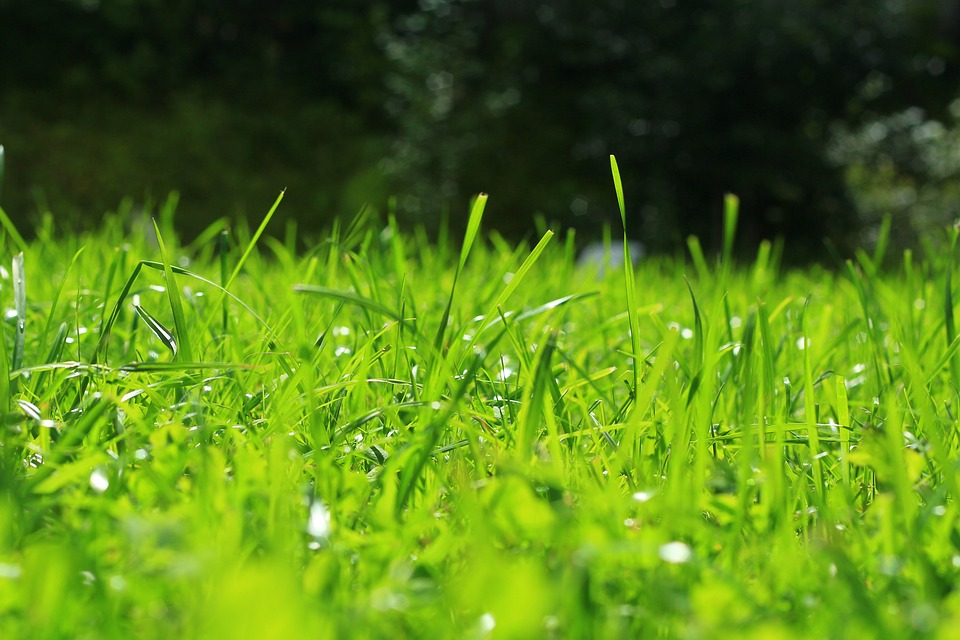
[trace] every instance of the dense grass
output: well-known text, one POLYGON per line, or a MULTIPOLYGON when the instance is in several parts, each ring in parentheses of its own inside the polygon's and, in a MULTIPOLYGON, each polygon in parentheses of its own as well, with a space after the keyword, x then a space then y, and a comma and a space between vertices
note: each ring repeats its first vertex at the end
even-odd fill
MULTIPOLYGON (((28 245, 5 222, 0 297, 5 312, 0 357, 0 471, 0 638, 686 637, 949 637, 960 621, 957 477, 960 374, 952 251, 881 271, 882 253, 860 254, 847 271, 780 271, 776 248, 763 244, 749 266, 704 257, 691 241, 691 261, 656 259, 623 270, 576 267, 571 239, 546 236, 534 246, 513 246, 478 231, 484 196, 474 204, 463 249, 359 218, 303 254, 265 235, 216 225, 189 246, 180 246, 167 224, 159 224, 160 243, 126 233, 117 219, 85 237, 63 238, 42 227, 28 245)), ((736 201, 728 200, 728 240, 735 223, 736 201)))

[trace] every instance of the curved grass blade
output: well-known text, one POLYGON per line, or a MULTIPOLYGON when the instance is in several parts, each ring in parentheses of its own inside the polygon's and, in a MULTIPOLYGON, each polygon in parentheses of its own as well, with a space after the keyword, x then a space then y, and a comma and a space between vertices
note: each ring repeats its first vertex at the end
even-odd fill
POLYGON ((320 286, 301 284, 294 287, 294 291, 301 293, 305 293, 330 298, 361 307, 402 323, 406 322, 401 314, 394 310, 389 308, 378 302, 349 291, 343 291, 320 286))
MULTIPOLYGON (((593 297, 600 295, 599 291, 592 291, 583 293, 573 294, 561 297, 518 314, 513 320, 515 322, 525 320, 560 307, 572 302, 593 297)), ((492 327, 506 319, 511 319, 513 312, 508 311, 494 318, 487 326, 487 328, 492 327)))
POLYGON ((171 351, 174 357, 178 354, 178 345, 175 336, 158 320, 138 304, 134 304, 134 309, 154 335, 171 351))

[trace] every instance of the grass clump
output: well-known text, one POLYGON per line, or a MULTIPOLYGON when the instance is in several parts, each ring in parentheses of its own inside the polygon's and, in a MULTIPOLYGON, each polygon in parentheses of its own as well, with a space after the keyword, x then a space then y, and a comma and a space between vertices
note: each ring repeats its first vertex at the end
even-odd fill
POLYGON ((846 272, 780 271, 775 247, 763 245, 754 264, 734 266, 729 259, 737 201, 727 198, 727 252, 715 265, 691 242, 696 270, 669 258, 632 263, 627 243, 620 273, 575 266, 568 243, 545 236, 532 248, 479 232, 485 196, 476 199, 461 252, 398 230, 395 221, 337 226, 307 253, 257 232, 217 225, 186 247, 157 226, 157 244, 124 234, 117 220, 84 237, 62 238, 42 227, 31 242, 5 234, 0 289, 4 318, 0 355, 0 625, 1 637, 517 637, 948 637, 959 617, 960 533, 957 528, 958 392, 952 255, 934 256, 884 272, 882 255, 861 255, 846 272))

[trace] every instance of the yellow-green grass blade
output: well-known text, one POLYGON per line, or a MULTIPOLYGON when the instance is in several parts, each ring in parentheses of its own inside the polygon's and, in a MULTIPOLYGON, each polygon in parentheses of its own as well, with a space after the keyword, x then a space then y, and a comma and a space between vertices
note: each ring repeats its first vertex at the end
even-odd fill
POLYGON ((627 220, 622 182, 615 155, 610 155, 610 162, 623 233, 623 269, 632 353, 633 370, 632 375, 632 394, 635 399, 639 392, 641 373, 641 352, 637 297, 634 266, 629 244, 627 228, 627 220))

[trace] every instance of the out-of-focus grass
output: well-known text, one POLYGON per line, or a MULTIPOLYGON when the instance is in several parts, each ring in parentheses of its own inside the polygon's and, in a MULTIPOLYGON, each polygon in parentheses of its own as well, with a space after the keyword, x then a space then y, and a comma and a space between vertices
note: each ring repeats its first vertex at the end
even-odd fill
MULTIPOLYGON (((958 622, 957 399, 953 256, 905 256, 898 268, 880 270, 884 256, 861 254, 847 272, 781 271, 774 250, 764 244, 751 265, 712 260, 691 243, 697 268, 666 258, 617 271, 575 267, 569 245, 546 234, 537 247, 514 246, 478 231, 485 198, 479 198, 462 251, 369 219, 334 228, 307 252, 240 226, 229 231, 220 223, 186 246, 160 226, 162 249, 108 217, 101 229, 79 237, 58 237, 43 228, 26 244, 4 231, 0 299, 4 313, 0 360, 0 637, 677 637, 949 637, 958 622)), ((736 200, 727 200, 728 235, 736 221, 736 200)))
POLYGON ((215 220, 225 216, 258 219, 269 202, 260 199, 281 187, 288 187, 291 194, 276 220, 281 234, 286 221, 294 219, 315 233, 344 211, 355 211, 366 202, 386 200, 388 186, 376 166, 389 144, 383 132, 368 131, 360 117, 333 103, 246 97, 236 101, 198 91, 160 97, 152 104, 136 104, 108 98, 69 100, 54 105, 48 97, 15 92, 3 97, 0 136, 10 160, 0 205, 16 218, 28 236, 38 218, 49 213, 62 230, 95 227, 104 211, 143 212, 142 227, 149 228, 149 213, 156 210, 172 189, 181 192, 178 226, 190 240, 215 220))

